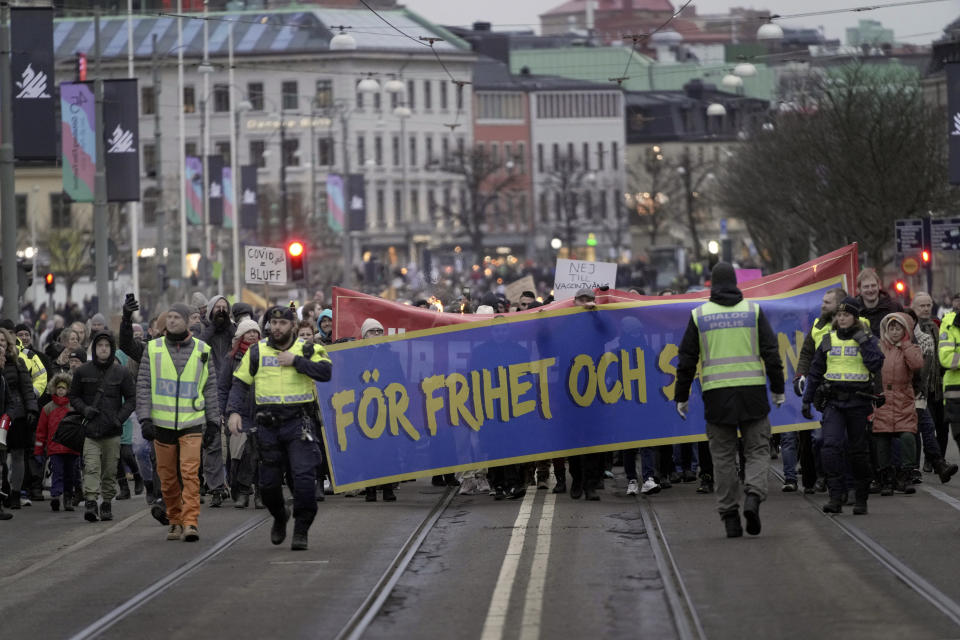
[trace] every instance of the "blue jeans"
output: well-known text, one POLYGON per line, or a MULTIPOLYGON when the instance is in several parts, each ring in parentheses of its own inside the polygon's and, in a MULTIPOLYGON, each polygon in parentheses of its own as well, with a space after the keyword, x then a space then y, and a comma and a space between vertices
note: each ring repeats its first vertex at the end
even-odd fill
POLYGON ((638 449, 634 448, 624 451, 624 465, 626 476, 628 480, 638 480, 636 461, 638 450, 640 454, 641 466, 641 473, 643 478, 654 477, 655 479, 657 475, 656 454, 656 448, 646 447, 638 449))
POLYGON ((780 443, 785 483, 792 483, 796 484, 797 480, 798 440, 798 436, 797 432, 781 433, 780 443))
POLYGON ((72 454, 54 454, 50 456, 51 478, 51 486, 50 490, 51 498, 60 496, 65 494, 68 498, 73 496, 74 480, 79 464, 79 456, 72 454))

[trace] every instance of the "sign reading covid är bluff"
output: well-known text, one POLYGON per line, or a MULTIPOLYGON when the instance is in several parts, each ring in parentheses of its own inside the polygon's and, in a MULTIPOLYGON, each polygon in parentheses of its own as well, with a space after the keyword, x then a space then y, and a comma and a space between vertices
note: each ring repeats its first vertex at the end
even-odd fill
POLYGON ((246 246, 245 251, 245 282, 249 284, 284 285, 288 283, 286 255, 284 249, 280 248, 253 246, 246 246))

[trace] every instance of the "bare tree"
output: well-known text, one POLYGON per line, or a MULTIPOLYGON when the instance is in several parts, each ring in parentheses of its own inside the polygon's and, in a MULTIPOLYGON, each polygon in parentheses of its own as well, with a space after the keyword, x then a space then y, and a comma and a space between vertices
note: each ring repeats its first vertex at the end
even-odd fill
POLYGON ((479 263, 484 254, 485 238, 496 205, 501 199, 509 197, 521 185, 520 177, 513 169, 512 159, 502 163, 497 158, 493 158, 484 147, 476 146, 453 151, 447 161, 442 164, 442 170, 459 178, 463 188, 461 201, 455 205, 446 199, 441 203, 437 203, 437 207, 453 220, 469 238, 471 248, 475 257, 475 263, 479 263))
POLYGON ((636 212, 649 240, 650 246, 655 246, 660 235, 673 213, 673 199, 676 195, 678 184, 674 177, 673 166, 665 157, 660 146, 653 146, 646 149, 641 164, 627 166, 628 191, 625 198, 625 208, 631 212, 636 212))
POLYGON ((943 211, 950 192, 946 182, 946 141, 943 128, 943 114, 925 104, 917 76, 908 69, 894 65, 866 65, 855 62, 812 79, 810 94, 779 113, 774 123, 755 133, 727 162, 720 187, 720 200, 730 213, 744 220, 764 260, 771 266, 800 262, 813 250, 823 253, 856 240, 872 265, 882 266, 893 260, 893 228, 895 219, 925 216, 931 211, 943 211))
POLYGON ((552 170, 548 173, 544 188, 553 193, 557 207, 559 232, 572 259, 573 251, 579 226, 581 204, 585 202, 584 195, 588 192, 587 179, 591 173, 574 155, 562 154, 556 158, 552 170))
POLYGON ((79 278, 88 272, 90 265, 90 247, 89 234, 69 229, 51 229, 47 234, 44 243, 48 248, 50 256, 50 270, 64 281, 66 287, 68 303, 72 298, 72 290, 79 278))

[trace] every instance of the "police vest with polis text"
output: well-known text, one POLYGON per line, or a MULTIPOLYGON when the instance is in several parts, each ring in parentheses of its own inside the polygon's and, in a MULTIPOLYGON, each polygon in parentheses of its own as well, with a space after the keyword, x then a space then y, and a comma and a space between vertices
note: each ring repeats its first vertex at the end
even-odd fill
POLYGON ((151 380, 151 408, 150 417, 157 427, 175 430, 187 429, 205 424, 205 406, 202 392, 209 374, 208 362, 210 355, 210 346, 193 337, 193 350, 181 372, 177 373, 176 368, 165 343, 166 339, 162 337, 148 342, 147 355, 149 361, 151 380))
POLYGON ((693 320, 700 334, 702 368, 700 376, 701 387, 704 392, 714 389, 746 386, 765 385, 764 367, 760 356, 758 335, 759 305, 745 299, 733 306, 725 306, 712 302, 704 303, 692 311, 693 320))
MULTIPOLYGON (((258 406, 278 406, 311 403, 316 400, 316 382, 308 376, 299 372, 292 366, 280 366, 277 355, 282 351, 270 345, 268 339, 263 339, 257 343, 256 349, 251 348, 244 357, 245 362, 234 372, 234 376, 250 386, 256 378, 255 393, 255 401, 258 406), (256 364, 251 359, 251 352, 256 354, 256 364)), ((329 361, 326 351, 320 346, 307 343, 299 337, 286 351, 295 356, 302 357, 313 362, 329 361)))
POLYGON ((944 399, 956 402, 960 399, 960 327, 956 327, 957 312, 950 312, 945 315, 941 323, 938 347, 938 359, 940 364, 944 369, 943 381, 944 399))

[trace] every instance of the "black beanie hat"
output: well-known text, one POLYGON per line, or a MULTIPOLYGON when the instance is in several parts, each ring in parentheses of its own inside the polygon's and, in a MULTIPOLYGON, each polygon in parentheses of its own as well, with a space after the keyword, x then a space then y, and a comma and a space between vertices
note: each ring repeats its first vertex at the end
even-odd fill
POLYGON ((848 296, 842 300, 837 309, 837 312, 844 312, 849 313, 858 317, 861 311, 861 306, 858 300, 854 297, 848 296))
POLYGON ((731 264, 724 262, 718 262, 713 268, 711 274, 711 288, 715 288, 721 286, 731 286, 736 287, 737 283, 736 272, 731 264))

